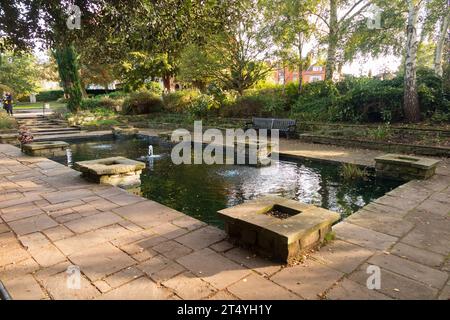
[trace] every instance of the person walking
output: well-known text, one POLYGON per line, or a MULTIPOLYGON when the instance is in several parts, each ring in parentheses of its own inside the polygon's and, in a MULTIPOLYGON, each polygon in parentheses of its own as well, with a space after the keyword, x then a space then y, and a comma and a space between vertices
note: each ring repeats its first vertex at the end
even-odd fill
POLYGON ((6 95, 4 102, 5 108, 8 114, 8 115, 13 116, 13 100, 12 95, 9 91, 6 95))

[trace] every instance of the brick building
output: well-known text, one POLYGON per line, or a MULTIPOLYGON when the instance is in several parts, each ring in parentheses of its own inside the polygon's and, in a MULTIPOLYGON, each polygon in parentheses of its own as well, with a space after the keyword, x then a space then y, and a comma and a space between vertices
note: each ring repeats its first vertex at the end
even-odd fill
MULTIPOLYGON (((299 78, 298 71, 294 71, 287 68, 280 68, 275 70, 273 75, 273 79, 276 83, 280 84, 293 82, 297 82, 299 78)), ((311 66, 302 72, 302 82, 307 83, 317 81, 321 81, 325 80, 325 67, 321 66, 315 66, 311 66)))

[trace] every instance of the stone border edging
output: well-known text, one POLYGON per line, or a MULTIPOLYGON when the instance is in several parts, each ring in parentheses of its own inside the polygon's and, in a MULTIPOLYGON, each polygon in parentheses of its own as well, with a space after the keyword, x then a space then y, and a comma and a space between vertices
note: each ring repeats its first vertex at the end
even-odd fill
POLYGON ((420 155, 437 156, 450 157, 450 148, 442 147, 438 147, 415 145, 383 142, 351 139, 347 138, 340 138, 317 135, 305 134, 300 134, 298 139, 304 142, 312 143, 336 145, 341 146, 357 148, 381 150, 388 152, 394 152, 411 153, 420 155))

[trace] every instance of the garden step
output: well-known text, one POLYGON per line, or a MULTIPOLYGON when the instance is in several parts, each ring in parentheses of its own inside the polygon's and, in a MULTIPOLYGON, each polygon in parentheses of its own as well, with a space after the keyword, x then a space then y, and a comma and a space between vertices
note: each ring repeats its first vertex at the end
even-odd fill
POLYGON ((57 128, 31 128, 31 131, 34 132, 38 133, 45 132, 63 132, 61 131, 68 132, 76 132, 81 130, 79 128, 67 127, 59 127, 57 128))
POLYGON ((57 131, 47 132, 49 131, 41 132, 33 132, 33 135, 36 136, 56 135, 65 135, 77 133, 82 132, 78 130, 79 131, 57 131))

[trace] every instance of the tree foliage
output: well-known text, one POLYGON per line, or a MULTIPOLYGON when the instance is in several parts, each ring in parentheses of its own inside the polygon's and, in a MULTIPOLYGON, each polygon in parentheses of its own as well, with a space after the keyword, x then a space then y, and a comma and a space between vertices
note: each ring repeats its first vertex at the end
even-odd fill
POLYGON ((39 68, 35 57, 31 54, 24 53, 20 54, 15 54, 11 52, 0 54, 0 84, 8 87, 18 96, 29 94, 36 91, 38 88, 38 80, 40 76, 39 72, 39 68))

